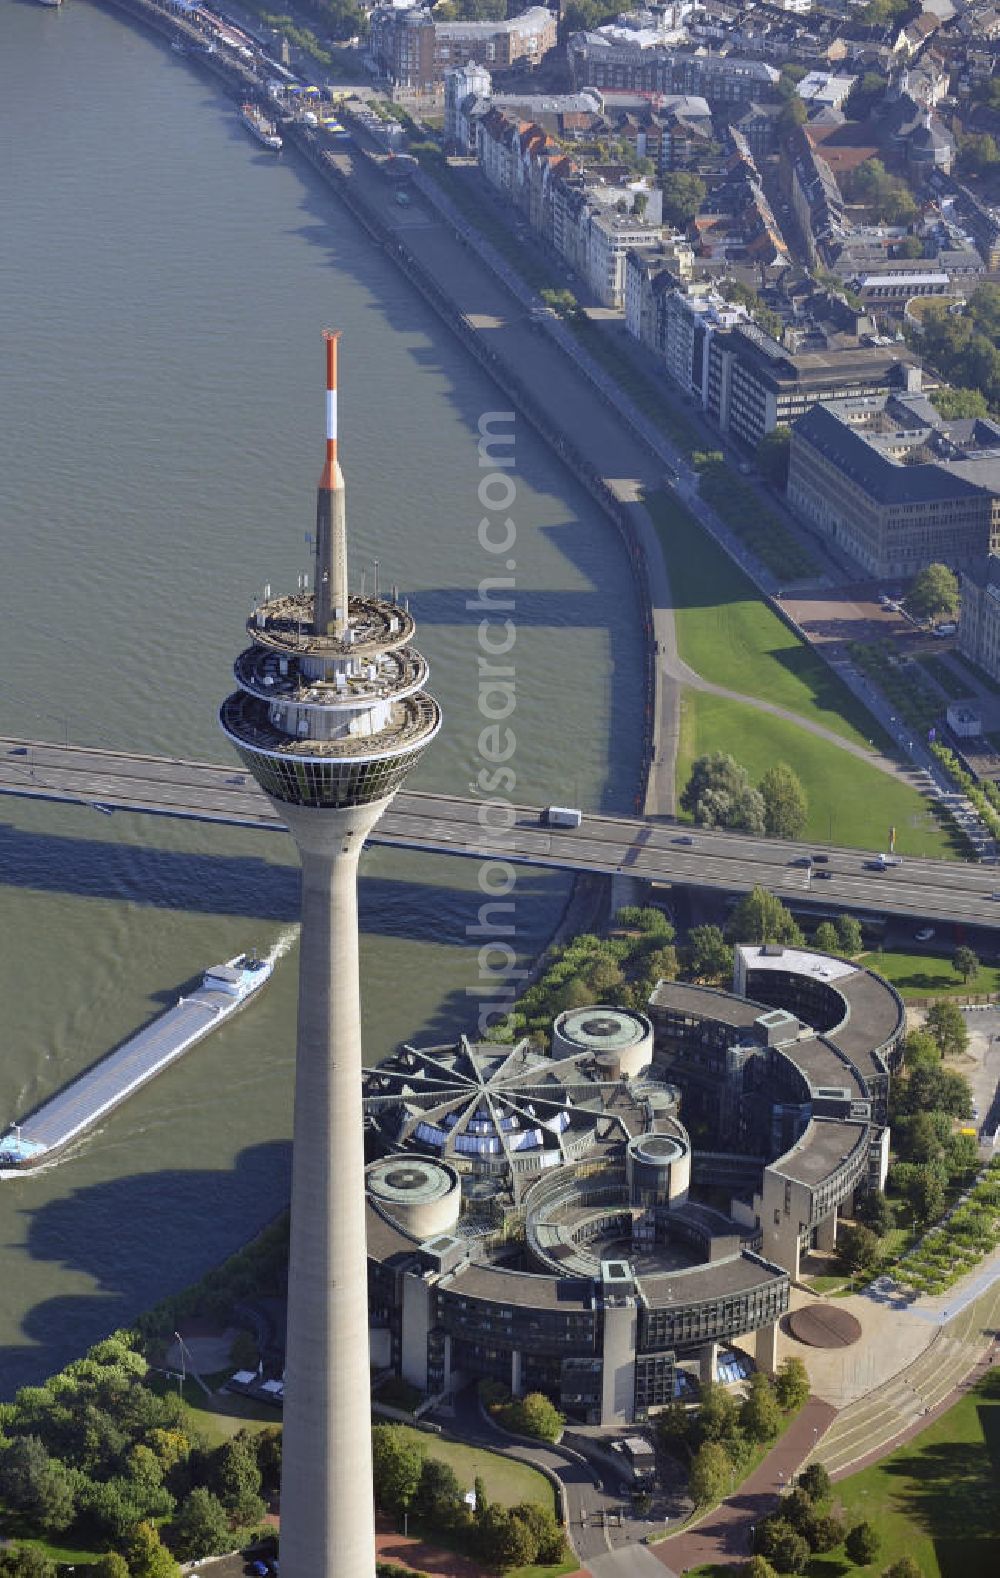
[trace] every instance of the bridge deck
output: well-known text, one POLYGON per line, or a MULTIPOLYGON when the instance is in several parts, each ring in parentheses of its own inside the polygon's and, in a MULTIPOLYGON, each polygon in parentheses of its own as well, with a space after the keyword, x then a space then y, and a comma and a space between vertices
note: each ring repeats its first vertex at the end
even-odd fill
MULTIPOLYGON (((905 858, 903 864, 880 872, 865 869, 872 852, 821 845, 830 881, 812 882, 808 871, 795 864, 810 845, 704 829, 686 831, 670 820, 651 822, 625 817, 586 815, 580 829, 547 828, 537 807, 514 806, 514 826, 493 834, 479 823, 479 803, 474 799, 402 791, 370 836, 373 842, 477 858, 498 857, 519 864, 608 873, 623 872, 652 880, 742 893, 758 882, 783 898, 808 902, 825 911, 908 916, 987 928, 1000 928, 1000 869, 979 863, 905 858)), ((78 803, 110 811, 132 811, 277 831, 283 826, 252 780, 234 766, 110 752, 0 736, 0 794, 78 803)))

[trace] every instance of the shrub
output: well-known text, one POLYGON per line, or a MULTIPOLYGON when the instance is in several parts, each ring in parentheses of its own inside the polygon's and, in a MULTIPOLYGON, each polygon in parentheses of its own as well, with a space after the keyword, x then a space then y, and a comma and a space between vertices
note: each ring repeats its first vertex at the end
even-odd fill
POLYGON ((850 1560, 859 1566, 867 1566, 876 1560, 882 1545, 878 1529, 870 1521, 864 1520, 853 1526, 849 1531, 845 1540, 845 1551, 850 1560))

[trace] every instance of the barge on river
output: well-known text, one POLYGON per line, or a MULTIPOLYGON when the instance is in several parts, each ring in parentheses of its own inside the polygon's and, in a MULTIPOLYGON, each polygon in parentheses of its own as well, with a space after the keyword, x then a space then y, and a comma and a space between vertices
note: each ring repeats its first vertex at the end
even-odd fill
POLYGON ((268 982, 273 970, 273 961, 242 954, 205 972, 200 986, 76 1079, 0 1139, 0 1180, 45 1162, 171 1064, 240 1009, 268 982))

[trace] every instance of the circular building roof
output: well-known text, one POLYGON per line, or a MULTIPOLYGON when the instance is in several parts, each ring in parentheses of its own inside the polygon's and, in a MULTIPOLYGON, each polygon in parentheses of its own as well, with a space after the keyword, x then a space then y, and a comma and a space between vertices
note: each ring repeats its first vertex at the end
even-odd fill
POLYGON ((389 1206, 426 1204, 442 1199, 458 1186, 458 1178, 454 1170, 448 1165, 429 1158, 407 1156, 381 1158, 367 1169, 366 1179, 367 1187, 376 1198, 389 1206))
POLYGON ((664 1134, 652 1134, 641 1136, 631 1142, 630 1149, 634 1156, 643 1161, 656 1166, 665 1166, 677 1160, 686 1154, 688 1148, 680 1137, 664 1134))
POLYGON ((652 1033, 650 1021, 642 1014, 618 1008, 599 1006, 565 1011, 556 1019, 553 1030, 566 1043, 573 1043, 582 1050, 597 1052, 622 1050, 637 1045, 652 1033))

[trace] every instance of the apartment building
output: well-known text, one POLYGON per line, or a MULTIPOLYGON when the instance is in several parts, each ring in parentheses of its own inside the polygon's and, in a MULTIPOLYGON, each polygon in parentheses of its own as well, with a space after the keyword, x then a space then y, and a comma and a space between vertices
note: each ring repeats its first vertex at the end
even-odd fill
POLYGON ((730 333, 713 335, 708 351, 705 408, 719 427, 752 448, 778 426, 790 426, 817 402, 877 396, 895 388, 901 390, 920 388, 920 371, 915 359, 901 346, 846 345, 794 351, 784 347, 747 320, 735 326, 730 333))
POLYGON ((815 404, 792 428, 787 499, 801 520, 848 551, 872 577, 908 577, 935 560, 963 569, 1000 550, 1000 425, 982 418, 945 423, 925 396, 888 394, 877 397, 815 404))
POLYGON ((556 43, 556 14, 542 6, 534 6, 515 17, 500 21, 468 22, 437 22, 431 10, 417 5, 404 9, 394 6, 377 6, 370 16, 369 53, 376 66, 395 85, 428 92, 443 82, 447 70, 475 62, 495 72, 519 63, 534 67, 556 43))

